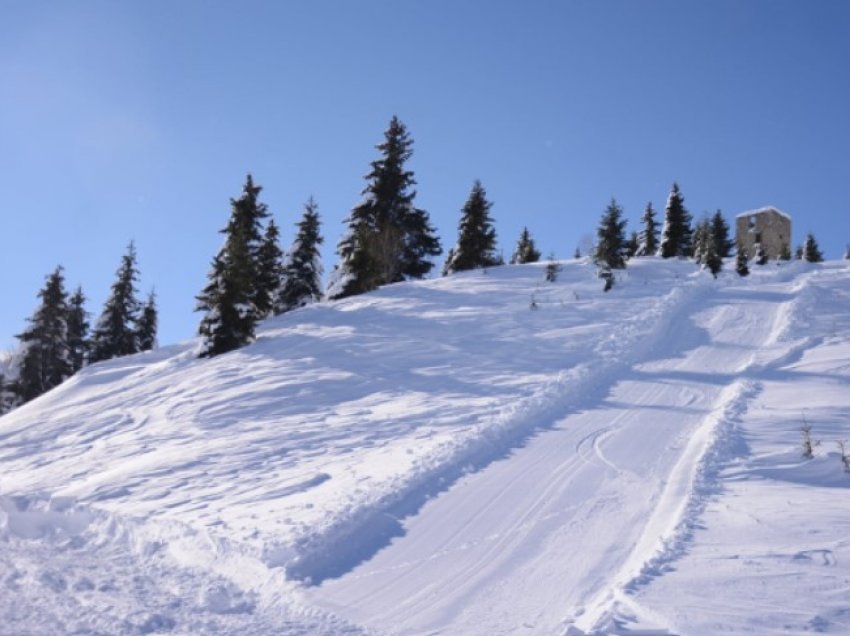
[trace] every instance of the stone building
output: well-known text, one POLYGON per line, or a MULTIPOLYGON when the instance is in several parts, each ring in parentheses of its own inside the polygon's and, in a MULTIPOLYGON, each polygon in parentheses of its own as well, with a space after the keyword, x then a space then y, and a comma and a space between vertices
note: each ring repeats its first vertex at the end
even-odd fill
POLYGON ((761 244, 768 258, 772 260, 779 259, 784 249, 790 253, 791 247, 791 217, 775 207, 767 207, 742 213, 736 216, 736 242, 746 250, 747 256, 751 259, 755 257, 757 249, 756 245, 761 244))

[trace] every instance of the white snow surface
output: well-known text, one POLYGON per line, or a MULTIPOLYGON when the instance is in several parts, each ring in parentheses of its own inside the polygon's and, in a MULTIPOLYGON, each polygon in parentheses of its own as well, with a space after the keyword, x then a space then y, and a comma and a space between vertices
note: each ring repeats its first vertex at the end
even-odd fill
POLYGON ((717 281, 688 262, 635 258, 608 294, 587 263, 565 262, 556 284, 543 282, 545 263, 497 268, 395 286, 334 303, 319 303, 266 322, 250 347, 212 359, 197 359, 197 341, 94 365, 44 396, 0 419, 0 634, 672 634, 850 632, 850 473, 845 473, 835 440, 850 439, 850 268, 846 262, 769 264, 743 279, 724 271, 717 281), (822 442, 810 461, 800 455, 803 418, 822 442))

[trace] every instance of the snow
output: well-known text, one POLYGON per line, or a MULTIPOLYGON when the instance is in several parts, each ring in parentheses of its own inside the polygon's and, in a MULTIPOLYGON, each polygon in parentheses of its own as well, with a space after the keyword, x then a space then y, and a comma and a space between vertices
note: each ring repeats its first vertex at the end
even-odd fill
POLYGON ((850 270, 845 262, 759 266, 745 279, 725 270, 716 281, 687 261, 634 259, 607 295, 591 264, 564 261, 557 283, 544 283, 545 263, 494 268, 428 281, 388 286, 372 294, 307 307, 265 322, 254 345, 217 358, 199 360, 197 341, 93 365, 53 391, 0 419, 0 633, 492 634, 794 632, 850 630, 850 559, 848 486, 834 440, 849 438, 850 270), (821 443, 813 460, 801 459, 799 430, 804 414, 821 443))
POLYGON ((791 219, 790 215, 784 212, 778 208, 773 206, 764 206, 764 207, 756 209, 743 212, 736 215, 736 218, 740 218, 747 217, 758 214, 766 212, 774 212, 790 220, 791 219))

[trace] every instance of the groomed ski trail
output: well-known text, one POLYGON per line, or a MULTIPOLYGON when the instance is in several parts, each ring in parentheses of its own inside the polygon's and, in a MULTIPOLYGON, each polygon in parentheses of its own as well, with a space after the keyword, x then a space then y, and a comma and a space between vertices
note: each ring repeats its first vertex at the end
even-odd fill
POLYGON ((425 504, 417 514, 401 521, 404 531, 390 546, 344 575, 305 591, 309 601, 374 630, 396 634, 479 634, 592 632, 601 627, 624 588, 658 553, 675 532, 687 507, 697 466, 714 439, 718 424, 733 410, 743 408, 752 387, 744 379, 748 370, 768 363, 759 350, 776 342, 795 298, 805 286, 805 274, 793 284, 784 281, 700 286, 704 293, 683 294, 669 314, 667 328, 656 329, 649 341, 634 339, 628 352, 616 350, 615 339, 598 349, 601 370, 572 387, 570 403, 560 403, 562 412, 537 413, 556 420, 553 426, 540 431, 509 456, 467 476, 425 504))

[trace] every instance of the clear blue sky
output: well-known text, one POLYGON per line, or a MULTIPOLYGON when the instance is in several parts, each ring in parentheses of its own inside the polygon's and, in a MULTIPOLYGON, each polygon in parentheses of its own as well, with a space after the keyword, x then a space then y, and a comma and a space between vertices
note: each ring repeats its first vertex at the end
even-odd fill
POLYGON ((771 203, 793 215, 795 243, 812 230, 830 258, 839 258, 850 238, 850 3, 843 0, 794 1, 426 1, 96 1, 62 2, 0 0, 0 293, 0 348, 10 347, 36 305, 36 293, 57 263, 65 266, 69 289, 82 283, 94 319, 100 311, 128 240, 136 240, 144 292, 155 285, 160 303, 161 345, 192 337, 200 316, 192 310, 229 213, 229 198, 238 195, 246 173, 252 172, 288 243, 307 197, 316 197, 323 220, 325 267, 332 268, 343 219, 359 198, 374 150, 393 113, 405 121, 416 144, 411 166, 418 181, 418 204, 430 213, 446 248, 454 244, 459 211, 475 178, 481 179, 491 198, 501 244, 507 256, 526 223, 544 252, 569 257, 582 236, 593 232, 612 195, 623 205, 633 230, 647 200, 662 210, 672 181, 677 179, 693 216, 720 208, 728 216, 771 203))

